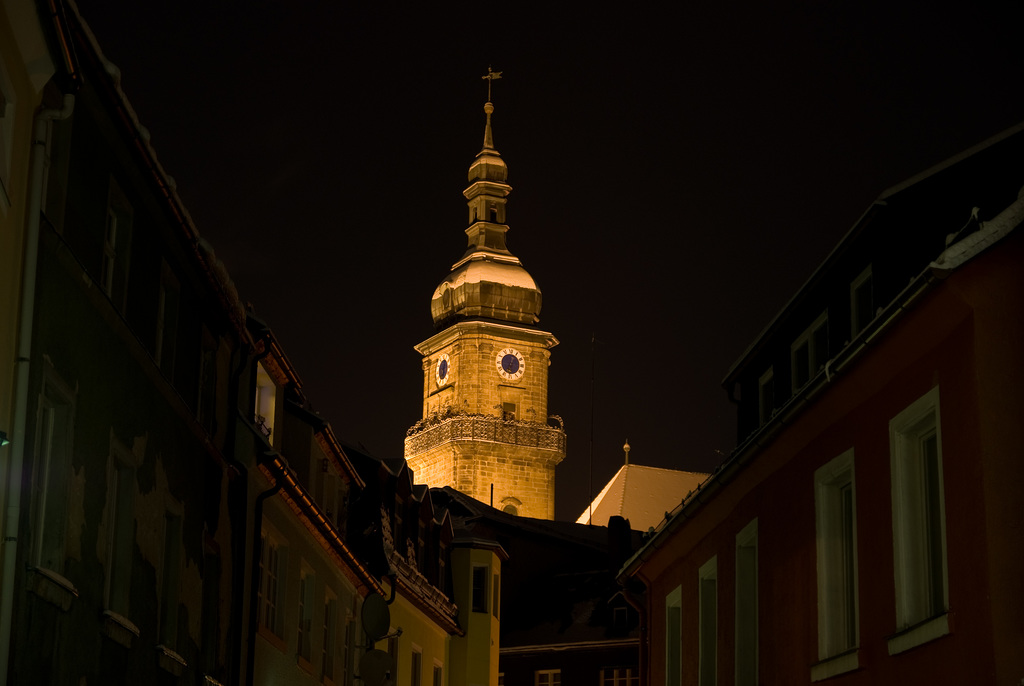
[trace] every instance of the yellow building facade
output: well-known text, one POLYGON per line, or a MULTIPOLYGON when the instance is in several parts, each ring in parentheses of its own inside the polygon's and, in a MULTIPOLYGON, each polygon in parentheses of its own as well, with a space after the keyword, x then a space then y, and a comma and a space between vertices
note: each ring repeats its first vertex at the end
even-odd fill
POLYGON ((558 417, 549 417, 547 403, 550 351, 559 341, 550 333, 537 328, 542 299, 540 289, 518 259, 506 248, 506 201, 511 189, 507 182, 508 169, 493 143, 491 116, 495 108, 489 101, 484 108, 486 119, 484 145, 469 168, 468 185, 464 192, 468 204, 467 250, 432 294, 431 311, 438 333, 415 347, 422 356, 422 419, 408 431, 404 452, 417 482, 434 487, 449 486, 511 514, 544 519, 554 519, 555 466, 565 457, 565 434, 558 417))

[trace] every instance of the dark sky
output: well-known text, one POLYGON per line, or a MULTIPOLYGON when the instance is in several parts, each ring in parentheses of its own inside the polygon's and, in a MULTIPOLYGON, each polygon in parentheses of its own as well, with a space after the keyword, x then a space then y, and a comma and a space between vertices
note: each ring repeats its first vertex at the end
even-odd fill
POLYGON ((422 377, 414 345, 433 334, 428 302, 433 290, 464 251, 466 170, 482 144, 487 65, 504 74, 494 89, 494 142, 510 169, 509 245, 544 291, 541 326, 561 339, 551 358, 549 410, 565 417, 570 454, 558 469, 558 518, 574 518, 586 507, 593 410, 593 486, 598 490, 620 465, 627 436, 636 463, 692 470, 711 470, 734 446, 734 411, 719 383, 732 364, 882 190, 1024 119, 1024 53, 1019 46, 1020 9, 979 8, 976 3, 893 3, 837 2, 618 4, 611 10, 520 12, 516 3, 480 3, 449 13, 423 2, 419 9, 314 1, 79 0, 79 7, 107 55, 122 70, 122 84, 201 231, 227 265, 242 295, 275 330, 315 406, 341 437, 383 457, 402 455, 405 430, 420 417, 422 377), (591 337, 597 335, 594 405, 591 411, 591 337))

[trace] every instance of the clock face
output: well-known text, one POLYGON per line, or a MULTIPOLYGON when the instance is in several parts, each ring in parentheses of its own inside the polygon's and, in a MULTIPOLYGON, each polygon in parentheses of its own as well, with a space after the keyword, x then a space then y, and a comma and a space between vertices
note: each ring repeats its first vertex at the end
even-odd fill
POLYGON ((507 380, 516 380, 523 376, 525 369, 525 360, 522 354, 513 348, 506 348, 497 353, 496 363, 499 376, 507 380))
POLYGON ((446 352, 445 354, 440 355, 435 364, 435 376, 437 385, 440 386, 444 385, 448 380, 451 370, 451 364, 449 356, 446 352))

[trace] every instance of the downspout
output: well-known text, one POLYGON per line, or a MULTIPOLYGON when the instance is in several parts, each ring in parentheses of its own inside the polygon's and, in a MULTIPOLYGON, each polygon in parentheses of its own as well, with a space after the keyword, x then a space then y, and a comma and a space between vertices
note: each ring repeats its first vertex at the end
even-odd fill
MULTIPOLYGON (((635 609, 639 616, 639 639, 638 674, 639 684, 646 685, 647 680, 649 656, 650 652, 649 641, 650 632, 648 627, 649 613, 647 605, 648 596, 646 592, 643 599, 637 597, 628 587, 630 577, 619 581, 623 596, 627 603, 635 609)), ((649 589, 650 585, 643 580, 639 579, 639 573, 637 573, 638 580, 649 589)))
POLYGON ((10 447, 11 452, 4 534, 2 545, 3 563, 0 582, 0 645, 0 686, 7 685, 10 653, 14 587, 18 548, 17 539, 20 523, 21 496, 26 443, 29 378, 34 314, 45 156, 50 121, 68 119, 74 108, 74 95, 64 94, 61 109, 44 109, 37 114, 34 121, 26 220, 26 228, 15 378, 14 423, 10 447))
POLYGON ((281 491, 281 484, 278 480, 273 487, 259 494, 255 500, 253 528, 253 554, 251 565, 249 622, 248 623, 246 666, 246 686, 253 686, 254 682, 255 651, 258 622, 258 587, 261 582, 259 566, 262 554, 262 539, 261 535, 264 501, 281 491))

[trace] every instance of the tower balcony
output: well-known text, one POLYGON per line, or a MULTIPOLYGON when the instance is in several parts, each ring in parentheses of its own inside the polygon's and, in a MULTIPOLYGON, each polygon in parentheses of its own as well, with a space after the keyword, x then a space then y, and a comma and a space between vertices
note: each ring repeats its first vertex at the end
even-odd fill
POLYGON ((483 415, 446 413, 432 416, 418 422, 409 429, 405 442, 405 455, 410 456, 420 454, 436 446, 447 442, 460 441, 488 442, 534 448, 551 452, 552 461, 556 464, 564 457, 566 449, 566 436, 559 417, 553 415, 550 420, 558 423, 557 427, 529 421, 506 420, 499 417, 483 415))

